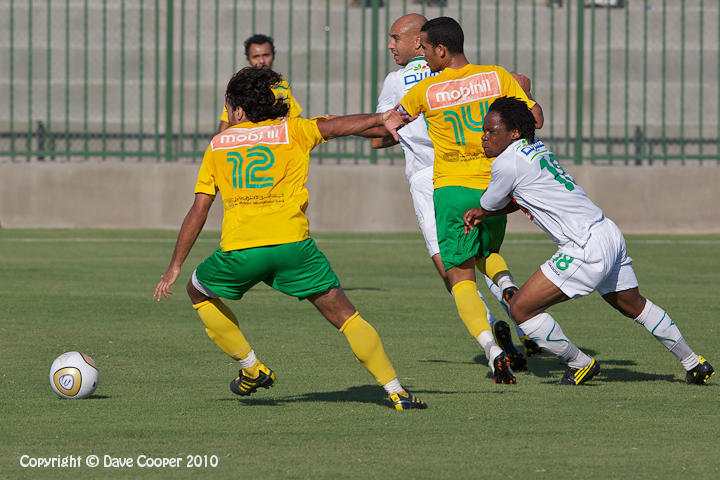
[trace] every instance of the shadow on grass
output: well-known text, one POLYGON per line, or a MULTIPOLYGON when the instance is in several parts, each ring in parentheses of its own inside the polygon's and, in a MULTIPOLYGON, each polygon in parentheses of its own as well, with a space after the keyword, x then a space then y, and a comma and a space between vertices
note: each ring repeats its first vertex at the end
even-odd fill
MULTIPOLYGON (((391 406, 382 388, 375 385, 366 385, 362 386, 356 386, 341 390, 322 392, 310 392, 297 395, 293 395, 272 399, 266 399, 254 397, 241 398, 223 398, 218 400, 225 401, 236 401, 248 406, 281 406, 287 404, 293 404, 301 402, 319 402, 334 403, 351 402, 369 404, 374 404, 387 407, 391 406)), ((409 390, 414 393, 458 393, 456 392, 447 392, 431 390, 417 390, 408 386, 409 390)))
MULTIPOLYGON (((655 374, 642 372, 623 367, 631 367, 637 365, 636 360, 624 359, 606 359, 598 358, 601 368, 600 374, 593 379, 588 385, 598 382, 632 382, 655 381, 664 381, 672 383, 684 383, 683 379, 679 379, 673 374, 655 374)), ((545 353, 529 357, 528 362, 529 370, 525 372, 519 372, 520 375, 527 374, 542 378, 549 378, 548 384, 556 383, 560 378, 566 367, 558 358, 551 354, 545 353)), ((597 352, 591 349, 581 348, 582 351, 591 356, 597 358, 597 352)), ((485 356, 477 356, 476 362, 486 364, 485 356)))
POLYGON ((472 364, 479 363, 476 361, 454 361, 442 359, 424 359, 422 360, 418 360, 418 362, 423 363, 431 363, 452 364, 472 364))

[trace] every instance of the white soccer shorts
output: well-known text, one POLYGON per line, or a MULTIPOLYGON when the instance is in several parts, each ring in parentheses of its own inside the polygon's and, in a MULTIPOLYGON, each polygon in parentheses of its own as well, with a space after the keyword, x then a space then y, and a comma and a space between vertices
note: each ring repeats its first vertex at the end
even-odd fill
POLYGON ((571 298, 588 295, 596 290, 602 295, 612 292, 627 290, 638 286, 638 282, 632 266, 632 259, 627 255, 625 240, 620 230, 612 220, 606 218, 590 227, 591 236, 584 248, 572 242, 559 246, 556 254, 539 267, 543 274, 564 293, 571 298))
POLYGON ((420 170, 411 176, 410 181, 410 191, 418 224, 424 238, 428 252, 431 257, 440 252, 437 235, 433 198, 433 166, 420 170))

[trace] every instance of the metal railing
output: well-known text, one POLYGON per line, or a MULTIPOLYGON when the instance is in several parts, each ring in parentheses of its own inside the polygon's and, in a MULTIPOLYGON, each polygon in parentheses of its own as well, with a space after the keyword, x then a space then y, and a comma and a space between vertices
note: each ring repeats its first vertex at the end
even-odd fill
MULTIPOLYGON (((0 5, 0 67, 2 71, 0 95, 0 161, 76 161, 118 159, 125 161, 199 161, 217 126, 223 102, 224 85, 233 72, 245 65, 242 41, 255 32, 274 36, 277 52, 274 68, 285 75, 306 116, 374 111, 379 88, 386 73, 397 68, 386 50, 387 33, 394 19, 407 12, 453 16, 464 26, 466 54, 471 62, 500 64, 532 78, 534 95, 544 108, 547 124, 539 133, 563 161, 628 164, 695 161, 717 163, 720 151, 720 5, 706 0, 275 0, 123 0, 114 2, 81 0, 1 0, 0 5)), ((353 138, 334 141, 315 150, 312 157, 319 163, 403 162, 400 149, 372 150, 367 140, 353 138)))

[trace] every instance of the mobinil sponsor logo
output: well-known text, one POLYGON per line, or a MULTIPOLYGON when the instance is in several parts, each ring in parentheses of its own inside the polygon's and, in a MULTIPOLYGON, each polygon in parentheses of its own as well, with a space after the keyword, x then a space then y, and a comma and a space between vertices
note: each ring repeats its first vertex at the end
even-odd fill
POLYGON ((248 147, 260 144, 289 144, 286 121, 280 124, 263 126, 249 129, 239 128, 233 128, 227 129, 214 137, 211 143, 212 151, 242 147, 248 147))
POLYGON ((446 108, 492 97, 500 96, 501 91, 499 78, 496 71, 475 74, 469 77, 456 80, 451 80, 431 85, 428 89, 426 94, 428 105, 430 110, 446 108))

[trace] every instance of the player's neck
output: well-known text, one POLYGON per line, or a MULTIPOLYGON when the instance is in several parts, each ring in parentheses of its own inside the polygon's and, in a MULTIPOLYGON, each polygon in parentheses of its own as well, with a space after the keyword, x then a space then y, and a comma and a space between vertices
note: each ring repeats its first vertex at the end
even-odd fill
POLYGON ((450 57, 447 64, 444 68, 451 68, 455 70, 459 70, 469 64, 469 62, 465 56, 466 55, 462 54, 457 54, 450 57))

